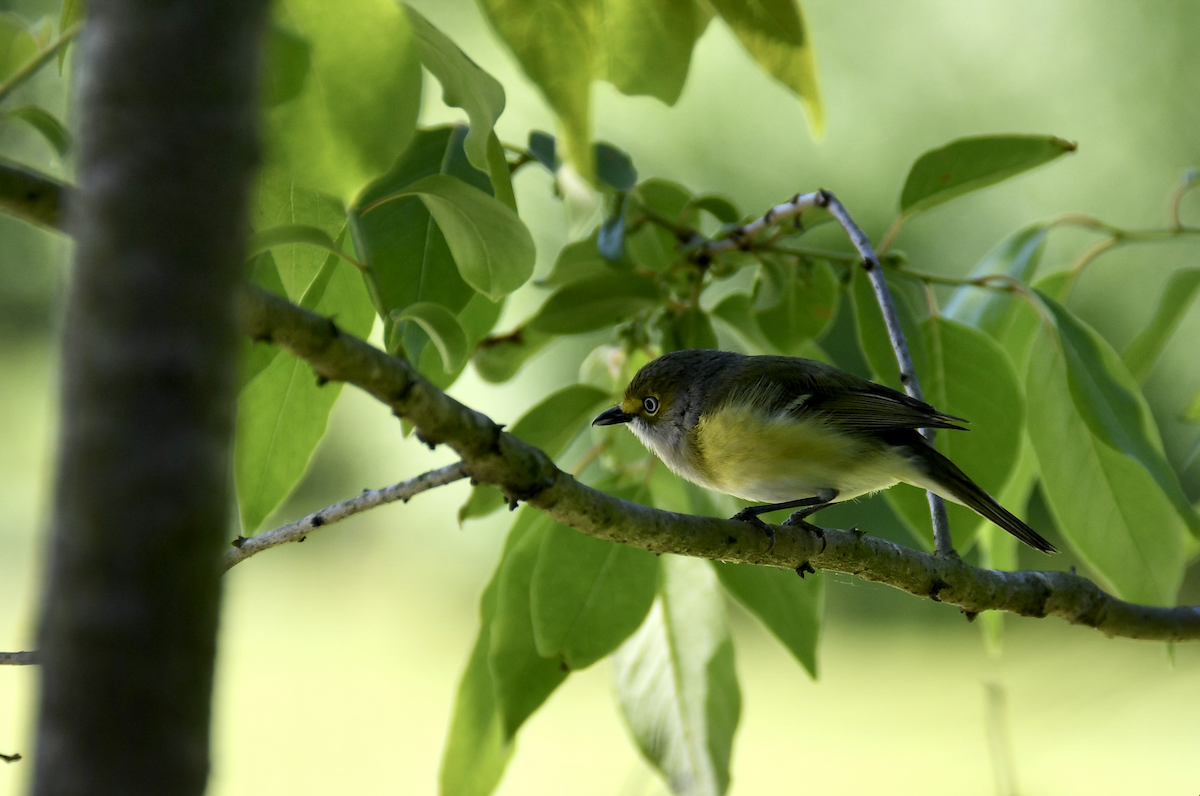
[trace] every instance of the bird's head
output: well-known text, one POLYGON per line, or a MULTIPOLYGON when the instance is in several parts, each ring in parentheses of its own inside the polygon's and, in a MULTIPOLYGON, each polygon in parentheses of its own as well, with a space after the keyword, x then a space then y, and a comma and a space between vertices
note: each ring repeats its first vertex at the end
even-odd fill
POLYGON ((674 352, 661 356, 642 367, 627 386, 621 403, 597 416, 592 425, 610 425, 628 423, 641 434, 667 424, 683 428, 689 427, 695 418, 690 416, 700 410, 716 371, 737 354, 705 349, 695 349, 674 352))

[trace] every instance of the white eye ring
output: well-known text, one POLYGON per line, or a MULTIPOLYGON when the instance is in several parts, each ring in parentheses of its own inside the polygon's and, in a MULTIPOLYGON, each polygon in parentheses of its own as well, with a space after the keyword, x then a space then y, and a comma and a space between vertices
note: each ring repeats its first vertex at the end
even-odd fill
POLYGON ((656 414, 660 407, 660 402, 655 396, 648 396, 642 400, 643 406, 647 414, 652 415, 656 414))

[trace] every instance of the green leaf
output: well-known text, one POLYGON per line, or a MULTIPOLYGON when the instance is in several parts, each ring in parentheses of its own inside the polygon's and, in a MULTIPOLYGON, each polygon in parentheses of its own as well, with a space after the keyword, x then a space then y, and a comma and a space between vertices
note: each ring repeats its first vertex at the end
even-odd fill
POLYGON ((393 313, 393 319, 397 321, 411 320, 418 324, 430 338, 439 353, 445 372, 450 373, 460 370, 466 363, 469 351, 467 334, 457 317, 443 306, 432 302, 417 302, 393 313))
POLYGON ((1047 296, 1041 295, 1042 301, 1052 313, 1058 334, 1056 339, 1064 357, 1070 392, 1078 412, 1096 438, 1139 462, 1171 501, 1194 534, 1200 535, 1200 520, 1179 483, 1178 476, 1167 461, 1157 427, 1152 414, 1135 381, 1117 355, 1103 338, 1060 304, 1047 296))
POLYGON ((733 293, 721 301, 713 310, 712 316, 728 325, 743 342, 750 353, 765 353, 773 349, 758 324, 753 308, 753 298, 743 293, 733 293))
POLYGON ((550 334, 576 334, 612 326, 656 305, 659 300, 659 287, 651 280, 635 274, 620 272, 600 275, 572 282, 560 288, 548 298, 536 315, 527 323, 527 328, 550 334))
MULTIPOLYGON (((945 412, 970 420, 970 432, 943 430, 936 432, 936 447, 988 493, 998 497, 1013 473, 1022 445, 1026 405, 1021 384, 1010 359, 998 343, 982 331, 946 318, 929 318, 921 324, 929 355, 927 370, 919 374, 926 401, 945 412)), ((933 534, 925 491, 902 483, 886 491, 888 501, 912 532, 932 550, 933 534)), ((986 521, 966 507, 946 502, 954 546, 960 552, 969 548, 986 521)))
MULTIPOLYGON (((1019 569, 1019 540, 999 527, 989 523, 983 523, 978 539, 979 567, 1014 572, 1019 569)), ((1022 435, 1021 451, 1018 457, 1018 462, 1006 487, 994 495, 1001 505, 1017 510, 1028 506, 1031 494, 1037 481, 1038 469, 1036 457, 1026 435, 1022 435)), ((1000 655, 1002 645, 1005 613, 1001 611, 985 611, 980 613, 978 620, 986 648, 993 657, 1000 655)), ((1028 517, 1028 510, 1013 512, 1028 517)))
POLYGON ((596 175, 598 180, 606 184, 617 191, 623 192, 631 189, 637 183, 637 172, 629 155, 618 148, 605 142, 597 142, 594 146, 594 155, 596 163, 596 175))
POLYGON ((1002 135, 961 138, 921 155, 910 169, 900 198, 900 211, 907 216, 950 200, 966 193, 986 187, 1050 161, 1076 149, 1076 144, 1051 136, 1025 135, 1002 135))
POLYGON ((496 613, 500 576, 505 562, 541 515, 527 506, 519 512, 508 534, 500 561, 480 599, 480 630, 459 685, 446 744, 441 763, 439 780, 441 796, 487 796, 495 789, 516 746, 504 737, 493 689, 492 677, 488 662, 491 649, 492 624, 496 613))
MULTIPOLYGON (((281 171, 308 188, 348 201, 370 180, 387 169, 412 138, 420 105, 421 74, 416 45, 406 13, 394 0, 342 0, 334 4, 320 0, 291 0, 273 5, 276 23, 306 40, 311 48, 310 69, 302 89, 294 98, 266 109, 266 161, 269 169, 281 171)), ((286 85, 288 78, 280 77, 267 85, 286 85)))
MULTIPOLYGON (((492 330, 503 309, 504 301, 495 302, 476 292, 455 318, 466 334, 468 355, 475 350, 480 341, 492 330)), ((428 345, 423 347, 417 363, 418 371, 440 389, 447 390, 462 373, 468 360, 463 360, 457 369, 447 370, 437 347, 428 345)))
POLYGON ((539 89, 558 118, 564 135, 567 157, 586 178, 592 174, 592 151, 590 145, 590 88, 596 60, 597 39, 594 3, 574 0, 480 0, 481 7, 499 36, 511 50, 525 73, 539 89))
POLYGON ((568 676, 560 660, 539 656, 536 646, 531 615, 530 590, 542 539, 552 521, 540 513, 521 540, 515 544, 501 566, 497 595, 496 610, 492 624, 488 665, 492 676, 496 706, 503 740, 509 743, 523 723, 568 676))
POLYGON ((7 116, 24 122, 29 125, 42 136, 60 158, 66 157, 71 147, 71 137, 64 125, 54 116, 47 111, 37 106, 31 105, 26 105, 7 110, 7 116))
MULTIPOLYGON (((1012 327, 1021 298, 1012 294, 977 287, 963 286, 956 289, 943 310, 947 317, 983 330, 997 339, 1002 339, 1012 327)), ((971 271, 969 278, 975 279, 998 275, 1005 275, 1025 284, 1031 284, 1036 273, 1045 245, 1048 227, 1040 222, 1020 229, 1000 243, 971 271)))
MULTIPOLYGON (((577 435, 587 429, 597 410, 609 401, 609 394, 592 386, 576 384, 564 388, 548 396, 528 411, 507 430, 516 437, 540 449, 553 459, 559 456, 577 435)), ((461 524, 466 519, 486 516, 505 504, 501 491, 493 487, 478 485, 473 488, 470 496, 459 512, 458 519, 461 524)))
MULTIPOLYGON (((59 31, 66 31, 84 18, 86 10, 84 0, 63 0, 60 17, 59 31)), ((63 70, 69 43, 61 47, 58 53, 58 66, 60 77, 63 70)))
POLYGON ((805 43, 806 32, 798 4, 793 0, 712 0, 712 6, 732 27, 735 23, 743 28, 788 44, 801 45, 805 43))
POLYGON ((509 430, 513 435, 555 457, 560 454, 577 435, 588 428, 595 410, 609 401, 609 395, 603 391, 587 385, 575 384, 563 388, 548 396, 522 416, 509 430))
POLYGON ((488 173, 494 194, 496 198, 515 212, 518 210, 514 190, 512 184, 512 173, 503 146, 494 131, 489 135, 487 147, 488 173))
POLYGON ((606 261, 615 263, 625 260, 625 235, 626 231, 625 218, 625 198, 622 197, 614 211, 597 229, 595 242, 597 250, 606 261))
POLYGON ((493 330, 503 310, 505 299, 494 302, 485 296, 477 293, 468 302, 466 306, 459 313, 457 317, 467 335, 470 349, 473 350, 478 343, 493 330))
POLYGON ((529 133, 528 142, 528 152, 533 158, 554 174, 560 166, 556 150, 556 140, 553 136, 543 131, 534 130, 529 133))
MULTIPOLYGON (((328 417, 341 389, 341 383, 329 383, 320 387, 310 366, 290 354, 281 351, 259 375, 247 384, 239 396, 235 452, 235 480, 244 536, 255 533, 301 478, 318 443, 325 433, 328 417)), ((327 317, 336 317, 339 328, 352 335, 365 338, 370 331, 374 315, 357 271, 333 255, 328 255, 324 266, 301 301, 301 305, 327 317)))
MULTIPOLYGON (((693 196, 685 187, 669 181, 651 178, 640 183, 630 192, 631 204, 630 214, 636 219, 638 215, 637 206, 641 206, 663 219, 675 224, 688 224, 695 218, 696 212, 691 206, 693 196)), ((679 240, 673 233, 654 223, 645 223, 635 232, 626 235, 626 249, 629 259, 633 262, 655 271, 663 271, 679 258, 678 246, 679 240)))
POLYGON ((661 318, 660 325, 662 332, 661 345, 664 353, 687 349, 719 349, 718 340, 711 321, 707 313, 697 307, 688 307, 680 312, 668 312, 661 318))
POLYGON ((333 254, 351 265, 361 268, 361 264, 348 255, 343 250, 324 229, 304 224, 291 224, 274 227, 254 233, 247 244, 247 256, 254 256, 280 246, 295 244, 306 244, 333 254))
MULTIPOLYGON (((263 172, 252 194, 252 227, 259 231, 288 226, 306 226, 318 228, 330 239, 336 238, 346 225, 346 214, 341 202, 298 185, 284 174, 277 172, 263 172)), ((328 253, 324 250, 304 242, 275 246, 272 253, 289 300, 298 301, 326 262, 328 253)))
POLYGON ((442 85, 444 104, 465 109, 471 123, 464 145, 467 157, 475 168, 485 172, 489 171, 488 141, 495 123, 505 108, 505 95, 502 85, 461 51, 454 42, 409 5, 404 5, 415 36, 422 63, 442 85))
POLYGON ((1189 403, 1187 407, 1182 414, 1181 418, 1184 422, 1193 423, 1200 423, 1200 390, 1198 390, 1189 403))
MULTIPOLYGON (((266 341, 252 341, 248 336, 242 335, 240 345, 241 349, 240 362, 240 382, 239 391, 270 365, 280 352, 278 347, 266 341)), ((250 282, 286 299, 286 292, 270 251, 261 254, 254 258, 248 276, 250 282)))
POLYGON ((312 49, 308 39, 272 20, 268 28, 263 86, 264 102, 267 107, 272 107, 296 98, 302 92, 312 67, 312 49))
POLYGON ((1180 269, 1173 273, 1160 299, 1159 305, 1150 323, 1128 346, 1122 355, 1123 360, 1137 382, 1144 382, 1165 346, 1200 290, 1200 269, 1180 269))
POLYGON ((797 356, 807 342, 821 337, 833 322, 840 299, 838 278, 829 263, 821 261, 799 263, 771 258, 764 260, 755 289, 755 319, 764 336, 779 353, 797 356))
POLYGON ((0 12, 0 81, 6 81, 10 78, 31 60, 37 57, 40 48, 36 39, 28 27, 26 21, 16 14, 9 12, 0 12))
POLYGON ((503 383, 512 378, 523 365, 557 337, 555 335, 542 332, 529 326, 522 326, 507 334, 481 340, 472 358, 476 370, 483 380, 494 383, 503 383))
POLYGON ((726 197, 715 194, 708 194, 697 197, 691 201, 690 206, 695 209, 707 212, 724 224, 732 224, 737 223, 742 219, 742 214, 734 203, 726 197))
POLYGON ((531 587, 533 629, 538 652, 544 657, 558 659, 572 671, 582 669, 610 654, 641 625, 655 598, 658 578, 658 559, 647 551, 594 538, 554 522, 544 533, 531 587))
POLYGON ((661 559, 663 573, 660 594, 642 626, 612 657, 618 699, 634 740, 647 760, 663 774, 674 794, 719 796, 728 789, 730 753, 742 703, 735 673, 733 647, 727 628, 717 578, 708 562, 665 554, 661 559))
POLYGON ((476 290, 496 300, 523 285, 532 276, 536 254, 531 234, 514 211, 483 191, 454 176, 434 173, 361 207, 360 218, 394 201, 411 196, 419 197, 441 230, 463 280, 476 290))
MULTIPOLYGON (((857 267, 853 273, 851 290, 859 345, 876 380, 894 389, 903 390, 899 377, 899 367, 868 275, 857 267)), ((898 284, 891 284, 891 290, 893 299, 919 380, 924 380, 929 370, 929 359, 923 332, 912 309, 902 293, 897 291, 898 284)))
POLYGON ((413 196, 377 203, 425 177, 445 172, 488 192, 492 188, 486 175, 469 165, 463 145, 468 130, 459 125, 419 131, 408 149, 387 173, 368 185, 348 214, 357 248, 369 265, 368 283, 373 291, 377 308, 384 320, 384 339, 390 353, 404 352, 427 378, 438 380, 445 373, 441 359, 431 367, 423 367, 423 353, 430 339, 416 323, 393 324, 391 313, 418 302, 438 303, 453 313, 461 313, 477 293, 462 278, 445 237, 422 201, 413 196), (375 205, 369 214, 362 209, 375 205))
POLYGON ((815 53, 799 5, 795 0, 712 0, 712 5, 735 33, 745 48, 766 72, 796 94, 804 107, 811 132, 818 138, 824 133, 824 113, 816 77, 815 53))
POLYGON ((708 22, 693 0, 602 0, 597 4, 602 13, 596 31, 598 48, 596 77, 608 80, 624 95, 651 95, 672 106, 680 96, 688 71, 694 44, 708 22))
MULTIPOLYGON (((549 273, 542 279, 536 281, 538 285, 546 287, 556 287, 586 278, 613 273, 617 264, 601 255, 598 245, 599 230, 595 230, 588 238, 570 243, 563 247, 549 273)), ((621 263, 628 267, 627 260, 621 263)))
MULTIPOLYGON (((1020 374, 1026 371, 1033 341, 1042 324, 1050 322, 1046 312, 1038 303, 1036 296, 1018 297, 1009 305, 1007 318, 1000 319, 996 325, 993 335, 1009 355, 1020 374)), ((1034 283, 1035 290, 1064 302, 1070 290, 1072 280, 1069 271, 1060 271, 1045 276, 1034 283)))
POLYGON ((714 563, 714 567, 724 588, 767 627, 815 680, 818 672, 816 654, 824 602, 824 581, 819 572, 802 579, 795 572, 754 565, 726 563, 714 563))
MULTIPOLYGON (((1027 378, 1028 430, 1036 453, 1045 492, 1056 523, 1072 548, 1117 596, 1130 601, 1156 605, 1172 605, 1183 577, 1185 524, 1180 513, 1144 465, 1095 435, 1079 406, 1081 391, 1073 385, 1071 360, 1078 358, 1058 336, 1043 327, 1032 347, 1027 378)), ((1113 352, 1090 364, 1100 367, 1092 378, 1115 379, 1108 366, 1119 361, 1113 352)), ((1125 372, 1126 385, 1133 379, 1125 372)))
MULTIPOLYGON (((672 105, 678 97, 685 80, 693 44, 705 26, 704 14, 689 0, 483 0, 479 3, 501 39, 509 46, 525 73, 539 89, 558 118, 565 142, 566 157, 586 179, 593 175, 594 153, 589 143, 591 128, 590 91, 593 78, 607 79, 625 94, 650 94, 672 105)), ((554 158, 538 157, 553 172, 558 166, 554 158)))

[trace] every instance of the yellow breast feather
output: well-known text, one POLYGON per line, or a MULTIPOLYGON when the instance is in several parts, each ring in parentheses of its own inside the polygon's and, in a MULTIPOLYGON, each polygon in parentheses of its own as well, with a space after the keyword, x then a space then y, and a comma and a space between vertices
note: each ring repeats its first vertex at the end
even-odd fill
POLYGON ((770 414, 752 404, 722 407, 701 417, 691 433, 697 483, 746 499, 767 502, 782 502, 812 496, 825 489, 835 489, 841 501, 886 488, 912 476, 910 462, 889 447, 867 436, 850 435, 821 421, 819 417, 788 414, 770 414))

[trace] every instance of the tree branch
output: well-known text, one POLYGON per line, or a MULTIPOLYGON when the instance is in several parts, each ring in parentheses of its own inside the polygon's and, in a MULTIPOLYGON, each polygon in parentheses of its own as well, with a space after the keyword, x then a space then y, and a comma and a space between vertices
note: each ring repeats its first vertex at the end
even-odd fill
POLYGON ((0 652, 0 665, 35 665, 39 663, 39 656, 37 651, 26 651, 24 652, 0 652))
MULTIPOLYGON (((42 796, 97 794, 202 794, 209 770, 211 699, 220 595, 219 564, 226 532, 237 383, 238 334, 235 305, 244 270, 250 182, 258 165, 258 80, 268 3, 262 0, 93 0, 80 45, 79 175, 66 222, 76 244, 62 335, 60 428, 46 579, 39 624, 40 690, 32 793, 42 796)), ((45 185, 47 208, 60 193, 45 185)), ((43 213, 38 222, 61 221, 60 214, 43 213)))
MULTIPOLYGON (((924 399, 915 368, 884 272, 868 237, 857 225, 842 204, 831 191, 822 190, 817 192, 816 204, 827 209, 843 227, 863 261, 863 267, 869 277, 884 319, 893 350, 898 361, 900 382, 909 396, 918 400, 924 399)), ((936 554, 951 555, 954 551, 945 504, 940 496, 928 490, 927 498, 930 507, 936 554)), ((933 429, 920 429, 921 434, 932 444, 934 437, 933 429)))
POLYGON ((292 523, 248 538, 240 536, 234 543, 235 549, 228 551, 222 561, 222 571, 227 571, 237 564, 253 555, 275 546, 290 542, 300 542, 311 532, 373 508, 400 500, 405 502, 421 492, 465 478, 467 474, 461 461, 380 489, 365 490, 358 496, 332 505, 310 514, 292 523))
POLYGON ((38 225, 61 231, 63 210, 68 191, 68 186, 46 175, 0 157, 0 211, 38 225))
POLYGON ((796 219, 806 210, 819 206, 822 192, 798 194, 791 200, 771 208, 760 218, 729 231, 724 239, 707 244, 704 248, 705 253, 710 254, 743 248, 747 241, 762 231, 785 220, 796 219))
MULTIPOLYGON (((1000 610, 1031 617, 1057 616, 1073 624, 1094 628, 1109 636, 1156 641, 1200 641, 1200 607, 1160 607, 1132 604, 1111 596, 1087 579, 1072 573, 988 570, 970 566, 956 556, 931 555, 853 531, 797 526, 777 527, 775 548, 768 552, 763 535, 738 522, 670 513, 617 499, 587 487, 559 470, 543 452, 505 433, 487 417, 455 401, 424 380, 408 362, 391 356, 341 331, 331 322, 254 286, 244 287, 239 307, 242 330, 253 339, 270 341, 308 362, 319 375, 359 386, 412 422, 423 439, 447 443, 462 456, 464 472, 478 482, 496 486, 511 497, 523 497, 556 520, 595 537, 650 550, 728 561, 795 569, 803 565, 843 573, 956 606, 970 616, 986 610, 1000 610)), ((36 663, 36 653, 0 653, 0 663, 36 663)), ((0 163, 0 208, 3 204, 5 164, 0 163)), ((871 246, 859 229, 860 241, 871 246)))
POLYGON ((487 417, 454 400, 423 379, 407 361, 390 356, 359 339, 341 332, 332 321, 301 309, 268 292, 249 285, 243 291, 240 309, 243 330, 254 339, 270 341, 308 362, 320 377, 356 384, 412 423, 423 441, 451 446, 461 457, 465 472, 477 482, 499 487, 511 499, 525 500, 557 521, 596 537, 648 550, 793 569, 804 565, 849 574, 960 607, 969 614, 996 609, 1033 617, 1056 616, 1115 636, 1162 641, 1200 640, 1200 609, 1193 607, 1164 608, 1131 604, 1107 594, 1085 577, 1061 572, 1003 572, 972 567, 956 556, 931 555, 852 531, 786 525, 776 528, 776 546, 769 551, 765 536, 746 524, 729 520, 676 514, 617 499, 582 484, 561 470, 541 451, 508 434, 487 417))

